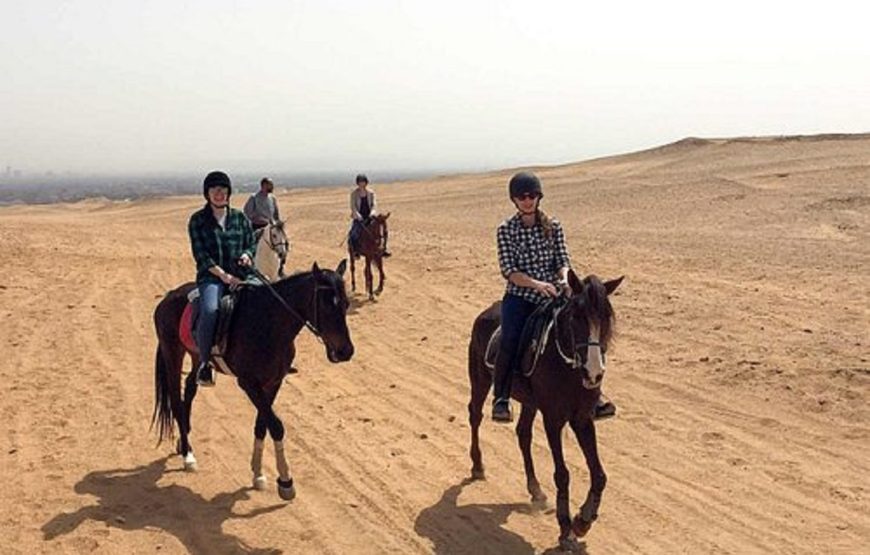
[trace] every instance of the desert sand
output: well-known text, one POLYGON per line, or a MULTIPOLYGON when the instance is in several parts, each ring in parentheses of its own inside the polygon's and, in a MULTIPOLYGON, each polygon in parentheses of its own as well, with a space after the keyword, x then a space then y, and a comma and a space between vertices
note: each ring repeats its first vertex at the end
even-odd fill
MULTIPOLYGON (((186 474, 171 442, 158 445, 149 426, 154 397, 153 309, 164 292, 194 276, 186 233, 187 216, 203 202, 192 182, 190 196, 119 202, 89 200, 71 204, 16 206, 0 208, 0 247, 5 265, 0 281, 0 480, 2 553, 442 553, 550 553, 557 545, 552 464, 539 418, 533 447, 549 506, 530 505, 512 427, 483 422, 482 437, 488 480, 469 483, 466 349, 472 322, 504 289, 495 254, 495 226, 513 212, 505 190, 511 171, 384 185, 373 182, 382 209, 391 211, 391 248, 384 293, 373 303, 357 290, 347 317, 357 352, 349 363, 333 365, 307 330, 297 339, 299 373, 288 377, 275 405, 287 428, 287 449, 299 496, 287 504, 274 492, 274 458, 268 441, 265 464, 271 487, 265 492, 251 490, 249 465, 255 410, 231 378, 219 376, 216 389, 201 390, 194 403, 192 439, 200 471, 186 474)), ((599 450, 609 478, 599 519, 581 545, 587 553, 866 553, 870 536, 870 135, 684 141, 652 150, 557 167, 535 168, 545 184, 544 207, 564 224, 573 266, 582 274, 627 278, 613 299, 619 335, 609 357, 604 389, 619 406, 618 416, 598 425, 599 450)), ((314 262, 334 268, 344 256, 348 187, 285 190, 278 195, 293 244, 289 269, 306 271, 314 262)), ((572 512, 581 503, 589 483, 583 457, 566 433, 572 512)))

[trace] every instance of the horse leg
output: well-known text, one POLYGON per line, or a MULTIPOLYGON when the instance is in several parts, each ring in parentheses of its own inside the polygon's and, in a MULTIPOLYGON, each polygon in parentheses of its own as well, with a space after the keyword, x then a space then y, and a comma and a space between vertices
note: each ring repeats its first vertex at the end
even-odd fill
POLYGON ((185 380, 183 410, 179 419, 179 426, 181 434, 181 438, 179 442, 179 453, 184 459, 184 467, 186 471, 197 471, 197 462, 188 438, 192 429, 191 422, 192 403, 196 395, 198 386, 196 382, 196 369, 199 365, 199 357, 192 355, 192 370, 185 380))
POLYGON ((192 449, 189 443, 189 434, 190 430, 188 412, 182 402, 181 385, 181 377, 185 351, 180 344, 170 338, 159 337, 159 343, 156 355, 156 379, 157 405, 155 409, 155 416, 158 420, 160 436, 161 440, 169 437, 172 433, 172 418, 176 422, 180 436, 176 445, 176 452, 184 458, 185 470, 191 471, 196 470, 196 460, 192 453, 192 449))
POLYGON ((572 529, 578 537, 583 537, 589 530, 592 524, 597 518, 603 492, 606 485, 607 478, 598 455, 595 426, 592 418, 584 417, 574 417, 570 423, 571 427, 576 435, 587 464, 590 475, 590 487, 585 501, 572 521, 572 529))
POLYGON ((533 425, 537 412, 537 408, 529 404, 522 404, 519 419, 516 428, 516 433, 523 458, 525 471, 527 482, 527 490, 531 497, 532 502, 537 503, 544 503, 547 497, 542 490, 535 473, 534 464, 531 451, 533 425))
MULTIPOLYGON (((262 419, 273 440, 275 450, 276 462, 278 473, 277 485, 279 496, 283 499, 288 501, 293 499, 296 494, 285 453, 283 441, 285 430, 282 422, 272 409, 272 404, 277 394, 281 382, 279 381, 272 391, 266 392, 249 382, 240 380, 239 384, 254 404, 258 411, 258 423, 262 419)), ((252 456, 252 470, 254 470, 254 461, 252 456)), ((255 437, 258 430, 255 425, 255 437)))
POLYGON ((557 489, 556 514, 560 529, 559 543, 561 549, 575 551, 578 549, 576 539, 571 536, 571 521, 569 505, 569 489, 570 475, 565 462, 562 447, 561 432, 566 420, 544 414, 544 421, 547 438, 554 463, 554 481, 557 489))
POLYGON ((251 468, 253 475, 253 487, 260 491, 265 490, 266 486, 266 478, 262 471, 262 463, 264 448, 264 442, 267 429, 267 420, 264 414, 258 410, 254 430, 254 445, 252 453, 251 468))
MULTIPOLYGON (((253 475, 253 487, 257 490, 262 491, 266 489, 267 482, 265 476, 262 471, 262 460, 264 449, 264 441, 268 426, 268 415, 258 409, 254 432, 255 437, 254 446, 252 453, 251 468, 253 475)), ((277 392, 277 388, 271 395, 267 396, 269 407, 273 404, 277 392)), ((291 353, 291 361, 293 357, 291 353)))
POLYGON ((364 272, 365 276, 366 290, 369 300, 374 300, 373 287, 373 278, 371 266, 371 257, 366 254, 365 261, 365 268, 364 272))
POLYGON ((480 358, 473 353, 473 349, 470 345, 469 350, 468 370, 471 389, 471 397, 468 404, 469 420, 471 435, 470 456, 472 460, 471 478, 475 480, 485 479, 485 474, 479 442, 479 428, 483 418, 483 407, 492 382, 491 375, 485 369, 481 369, 480 358))
POLYGON ((349 247, 348 252, 348 258, 350 262, 350 272, 352 285, 351 289, 354 293, 356 289, 355 282, 355 259, 354 254, 351 247, 349 247))
POLYGON ((381 294, 383 290, 384 282, 385 277, 383 267, 383 261, 382 256, 378 255, 375 259, 376 265, 379 272, 379 284, 375 292, 377 295, 381 294))

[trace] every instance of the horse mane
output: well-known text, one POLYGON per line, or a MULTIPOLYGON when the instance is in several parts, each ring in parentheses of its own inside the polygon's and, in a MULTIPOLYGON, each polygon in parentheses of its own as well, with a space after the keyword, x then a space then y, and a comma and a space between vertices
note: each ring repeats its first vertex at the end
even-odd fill
POLYGON ((608 345, 613 337, 614 331, 615 315, 604 285, 596 275, 593 274, 588 276, 584 279, 584 285, 585 303, 588 309, 589 318, 598 326, 600 335, 599 340, 604 345, 608 345))
MULTIPOLYGON (((286 288, 294 288, 300 285, 300 282, 313 276, 313 271, 308 270, 304 271, 297 271, 274 282, 271 285, 278 288, 282 291, 286 288)), ((328 268, 321 268, 320 273, 321 277, 327 279, 331 285, 335 286, 342 291, 344 287, 338 287, 340 278, 336 272, 328 268)))

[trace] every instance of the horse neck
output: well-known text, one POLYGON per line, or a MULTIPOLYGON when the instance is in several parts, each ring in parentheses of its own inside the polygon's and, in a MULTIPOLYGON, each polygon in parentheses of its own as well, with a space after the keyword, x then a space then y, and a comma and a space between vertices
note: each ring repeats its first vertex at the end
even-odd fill
POLYGON ((373 218, 369 224, 363 228, 364 230, 360 237, 360 242, 361 250, 365 252, 375 252, 379 249, 382 239, 380 231, 380 222, 373 218))
MULTIPOLYGON (((291 308, 300 316, 308 320, 313 317, 309 312, 312 307, 314 299, 313 296, 316 291, 314 280, 313 272, 305 272, 282 279, 271 285, 291 308)), ((282 307, 281 307, 283 312, 295 321, 299 320, 290 314, 282 307)))

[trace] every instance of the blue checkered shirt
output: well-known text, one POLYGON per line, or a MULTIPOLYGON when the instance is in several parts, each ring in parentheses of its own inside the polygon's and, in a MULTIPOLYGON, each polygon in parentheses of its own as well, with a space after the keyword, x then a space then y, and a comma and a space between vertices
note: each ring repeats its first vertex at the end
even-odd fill
MULTIPOLYGON (((545 238, 543 226, 539 222, 530 228, 522 225, 521 216, 517 214, 500 224, 497 230, 497 246, 500 269, 503 276, 507 279, 512 272, 522 272, 534 279, 554 283, 558 281, 558 271, 562 268, 571 266, 561 225, 556 219, 552 220, 552 235, 550 239, 545 238)), ((541 305, 547 298, 530 288, 517 286, 508 280, 506 292, 541 305)))

